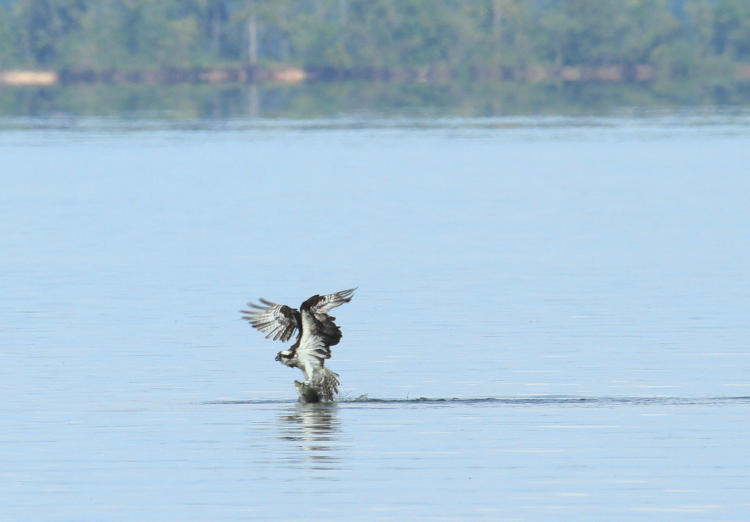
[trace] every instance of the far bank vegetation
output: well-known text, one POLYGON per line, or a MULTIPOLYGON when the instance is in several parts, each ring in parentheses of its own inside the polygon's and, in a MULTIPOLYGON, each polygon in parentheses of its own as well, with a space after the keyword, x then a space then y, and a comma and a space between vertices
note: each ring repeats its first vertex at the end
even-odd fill
POLYGON ((294 82, 316 79, 370 79, 390 81, 506 80, 535 81, 647 81, 655 78, 750 77, 750 3, 744 0, 179 0, 0 0, 0 83, 48 82, 242 82, 265 81, 294 82))

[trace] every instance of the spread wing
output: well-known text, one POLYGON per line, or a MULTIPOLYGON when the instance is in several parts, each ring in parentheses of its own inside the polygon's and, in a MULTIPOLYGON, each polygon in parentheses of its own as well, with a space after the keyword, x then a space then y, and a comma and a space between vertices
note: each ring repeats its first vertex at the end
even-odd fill
POLYGON ((300 323, 299 312, 286 305, 280 305, 261 298, 260 299, 261 305, 250 303, 247 305, 255 310, 241 310, 244 319, 250 322, 252 326, 262 332, 267 333, 266 338, 272 338, 275 340, 287 341, 294 333, 300 329, 300 323))
POLYGON ((304 331, 301 339, 296 351, 298 359, 301 363, 301 367, 306 374, 308 379, 312 379, 314 372, 324 366, 324 360, 331 358, 331 352, 330 347, 322 336, 316 332, 304 331))
POLYGON ((295 345, 298 364, 296 366, 304 372, 308 383, 316 390, 318 394, 326 400, 332 400, 338 391, 339 382, 337 374, 324 366, 324 361, 331 357, 330 345, 327 336, 316 329, 308 329, 307 324, 311 319, 312 314, 306 311, 301 312, 304 327, 301 338, 295 345))
POLYGON ((350 289, 323 296, 315 295, 305 301, 300 308, 300 314, 302 329, 302 335, 297 347, 297 356, 302 363, 305 372, 322 367, 325 360, 331 357, 330 347, 338 344, 342 336, 341 330, 334 322, 335 318, 326 314, 332 309, 350 301, 355 289, 350 289))
MULTIPOLYGON (((330 310, 343 304, 351 301, 354 292, 356 288, 345 290, 322 296, 318 295, 312 297, 303 303, 301 308, 307 306, 319 321, 323 321, 330 317, 327 314, 330 310)), ((329 319, 335 320, 334 316, 329 319)))

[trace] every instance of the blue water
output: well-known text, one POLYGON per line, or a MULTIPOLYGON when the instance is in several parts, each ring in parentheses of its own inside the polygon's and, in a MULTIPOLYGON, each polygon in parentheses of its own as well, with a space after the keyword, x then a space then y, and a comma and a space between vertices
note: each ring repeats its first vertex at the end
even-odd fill
POLYGON ((9 520, 403 519, 639 519, 643 517, 740 520, 750 518, 750 322, 750 204, 750 119, 720 113, 622 119, 367 120, 195 122, 189 125, 158 122, 7 120, 0 135, 0 393, 0 516, 9 520), (334 311, 344 335, 328 365, 342 376, 341 402, 333 405, 297 405, 293 381, 302 375, 273 361, 282 344, 270 342, 240 319, 239 309, 258 296, 295 306, 311 295, 359 286, 353 301, 334 311))

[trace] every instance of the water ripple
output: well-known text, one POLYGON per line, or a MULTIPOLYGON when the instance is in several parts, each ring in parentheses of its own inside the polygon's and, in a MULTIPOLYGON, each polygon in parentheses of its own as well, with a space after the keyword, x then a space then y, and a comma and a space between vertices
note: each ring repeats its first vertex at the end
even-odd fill
MULTIPOLYGON (((375 398, 364 396, 348 399, 343 399, 333 403, 310 404, 305 406, 320 408, 329 408, 338 404, 342 405, 359 404, 375 404, 412 405, 419 404, 432 405, 453 404, 457 405, 492 404, 514 406, 537 406, 541 405, 562 406, 646 406, 650 405, 673 406, 750 405, 750 396, 725 396, 691 397, 661 396, 630 397, 604 396, 599 397, 561 396, 505 397, 461 398, 431 398, 425 397, 401 399, 375 398)), ((294 400, 220 400, 203 402, 204 405, 256 405, 295 404, 294 400)))

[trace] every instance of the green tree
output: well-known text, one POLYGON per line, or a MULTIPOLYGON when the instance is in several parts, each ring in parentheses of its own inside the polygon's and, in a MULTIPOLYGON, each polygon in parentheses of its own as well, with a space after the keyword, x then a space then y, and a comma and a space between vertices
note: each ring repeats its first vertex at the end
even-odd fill
POLYGON ((4 7, 0 4, 0 69, 13 65, 14 59, 12 34, 7 20, 7 16, 4 7))
POLYGON ((83 0, 18 0, 13 9, 12 22, 18 54, 22 60, 28 63, 49 66, 58 62, 61 57, 61 47, 66 37, 75 32, 80 27, 80 20, 87 8, 87 2, 83 0))
POLYGON ((715 3, 712 32, 713 36, 712 41, 714 49, 717 54, 728 56, 735 59, 747 59, 750 52, 750 4, 744 0, 719 0, 715 3))
POLYGON ((0 0, 0 67, 9 64, 57 68, 128 69, 186 67, 249 63, 285 63, 316 67, 398 70, 428 68, 467 72, 513 70, 536 66, 654 65, 665 74, 698 75, 718 65, 750 61, 750 3, 746 0, 383 0, 0 0))

